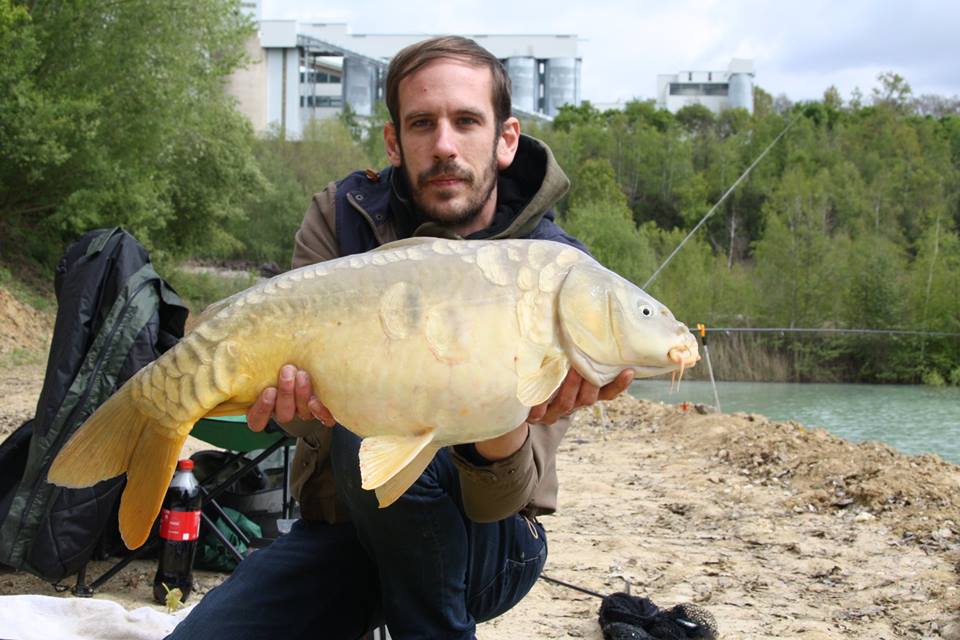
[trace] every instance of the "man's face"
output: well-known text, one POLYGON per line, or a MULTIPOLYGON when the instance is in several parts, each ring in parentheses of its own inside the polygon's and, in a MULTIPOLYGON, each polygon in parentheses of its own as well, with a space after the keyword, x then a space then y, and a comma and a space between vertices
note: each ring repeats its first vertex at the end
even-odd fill
POLYGON ((495 192, 498 169, 510 166, 517 143, 508 144, 514 129, 510 118, 506 143, 503 133, 497 131, 492 101, 492 79, 490 70, 448 58, 432 62, 401 81, 398 88, 399 123, 386 125, 385 134, 388 155, 393 165, 401 168, 409 186, 412 197, 419 211, 428 219, 464 233, 487 226, 491 222, 496 202, 495 192))

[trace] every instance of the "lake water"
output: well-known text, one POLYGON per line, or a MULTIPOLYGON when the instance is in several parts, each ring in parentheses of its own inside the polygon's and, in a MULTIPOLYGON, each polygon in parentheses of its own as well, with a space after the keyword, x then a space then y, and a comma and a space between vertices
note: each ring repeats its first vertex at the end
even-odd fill
MULTIPOLYGON (((742 411, 761 414, 776 420, 795 420, 809 427, 822 427, 834 434, 856 442, 871 440, 885 443, 901 451, 914 454, 935 453, 952 462, 960 463, 960 388, 933 388, 920 385, 887 385, 787 383, 719 382, 717 387, 721 409, 727 413, 742 411)), ((670 380, 654 379, 637 381, 631 388, 630 393, 639 398, 675 404, 685 401, 713 405, 715 400, 710 382, 683 381, 679 391, 670 392, 670 380)))

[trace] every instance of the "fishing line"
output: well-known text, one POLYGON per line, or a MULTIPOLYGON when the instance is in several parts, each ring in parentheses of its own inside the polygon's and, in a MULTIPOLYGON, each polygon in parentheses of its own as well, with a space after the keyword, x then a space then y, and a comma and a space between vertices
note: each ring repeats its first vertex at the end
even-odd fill
POLYGON ((540 578, 550 583, 562 586, 593 596, 603 599, 607 597, 602 594, 595 591, 556 579, 541 573, 540 578))
POLYGON ((776 144, 802 115, 798 113, 774 139, 754 161, 728 189, 716 203, 678 245, 668 257, 663 262, 645 283, 642 288, 646 290, 659 274, 664 267, 668 264, 684 245, 696 232, 713 214, 716 210, 724 201, 746 177, 760 161, 776 144))
MULTIPOLYGON (((714 327, 709 330, 713 332, 736 333, 829 333, 879 335, 902 335, 944 337, 960 337, 960 332, 928 331, 892 329, 831 328, 813 328, 769 327, 750 328, 746 327, 714 327)), ((697 329, 690 329, 691 333, 697 333, 697 329)))

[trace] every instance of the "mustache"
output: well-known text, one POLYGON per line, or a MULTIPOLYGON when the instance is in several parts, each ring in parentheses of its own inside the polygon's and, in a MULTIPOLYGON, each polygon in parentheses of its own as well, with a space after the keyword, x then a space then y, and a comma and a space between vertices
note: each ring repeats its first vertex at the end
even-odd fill
POLYGON ((449 159, 444 161, 436 163, 430 168, 418 174, 417 179, 417 183, 418 187, 423 187, 430 181, 437 178, 444 177, 459 179, 469 183, 473 183, 475 179, 472 171, 468 168, 460 166, 455 160, 449 159))

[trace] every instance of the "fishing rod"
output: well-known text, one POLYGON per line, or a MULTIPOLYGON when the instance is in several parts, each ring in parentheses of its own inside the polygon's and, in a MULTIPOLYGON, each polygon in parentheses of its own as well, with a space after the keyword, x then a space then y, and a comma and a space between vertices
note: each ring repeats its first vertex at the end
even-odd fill
MULTIPOLYGON (((946 337, 960 337, 960 332, 932 331, 905 330, 899 329, 874 329, 852 328, 806 328, 784 327, 713 327, 710 331, 729 333, 812 333, 816 334, 823 333, 850 334, 881 335, 900 335, 946 337)), ((699 333, 700 323, 696 328, 690 329, 691 333, 699 333)))

